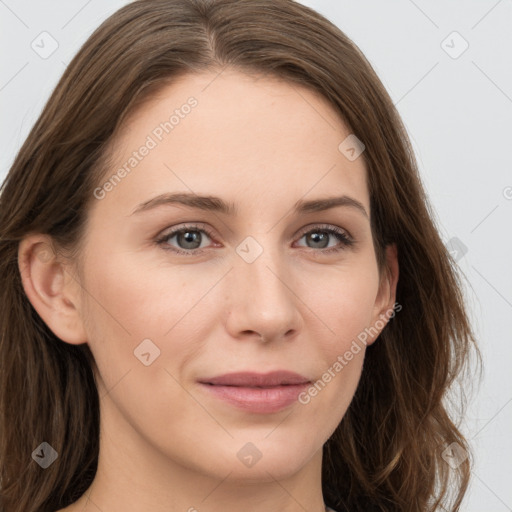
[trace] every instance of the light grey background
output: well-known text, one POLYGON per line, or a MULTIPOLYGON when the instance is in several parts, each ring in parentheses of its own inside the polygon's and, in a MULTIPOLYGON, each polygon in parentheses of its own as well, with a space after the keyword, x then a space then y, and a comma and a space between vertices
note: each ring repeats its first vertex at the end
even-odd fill
MULTIPOLYGON (((476 465, 469 494, 462 510, 473 512, 512 512, 512 373, 511 369, 512 295, 512 155, 512 0, 453 1, 399 0, 393 1, 301 0, 334 22, 358 45, 376 70, 400 112, 413 143, 424 182, 435 210, 443 239, 448 244, 455 237, 469 249, 458 262, 468 281, 467 296, 485 364, 484 378, 471 404, 463 429, 476 451, 476 465)), ((0 0, 0 44, 2 49, 0 75, 1 140, 0 181, 4 178, 18 150, 68 63, 88 36, 105 18, 127 2, 122 0, 49 0, 42 2, 23 0, 0 0), (32 50, 31 43, 41 54, 52 49, 52 37, 59 46, 47 59, 32 50)))

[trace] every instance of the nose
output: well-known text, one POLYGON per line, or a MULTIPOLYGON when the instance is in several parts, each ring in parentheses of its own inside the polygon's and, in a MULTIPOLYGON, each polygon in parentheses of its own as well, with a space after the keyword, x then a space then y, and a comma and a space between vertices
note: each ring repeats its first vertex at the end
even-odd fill
POLYGON ((260 236, 259 243, 263 249, 262 253, 253 261, 249 262, 237 253, 233 254, 233 270, 228 274, 226 282, 228 302, 226 325, 228 331, 235 339, 252 339, 267 342, 282 340, 292 340, 300 330, 302 321, 299 307, 302 303, 294 290, 296 287, 290 265, 286 263, 284 252, 277 247, 270 249, 270 243, 263 244, 260 236))

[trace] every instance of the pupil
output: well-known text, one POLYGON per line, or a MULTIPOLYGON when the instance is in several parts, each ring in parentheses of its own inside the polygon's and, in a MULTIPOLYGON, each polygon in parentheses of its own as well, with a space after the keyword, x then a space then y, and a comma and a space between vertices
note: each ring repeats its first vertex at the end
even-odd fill
POLYGON ((319 243, 320 241, 321 247, 322 248, 323 248, 327 246, 326 243, 322 244, 322 238, 324 242, 326 242, 328 237, 327 237, 325 233, 323 233, 319 234, 318 232, 310 235, 313 240, 314 243, 319 243))
POLYGON ((182 235, 185 240, 185 244, 186 248, 191 249, 197 248, 200 244, 200 241, 199 244, 197 240, 198 238, 198 233, 193 231, 192 232, 188 231, 187 231, 182 234, 182 235), (192 247, 188 246, 188 245, 192 244, 192 247))

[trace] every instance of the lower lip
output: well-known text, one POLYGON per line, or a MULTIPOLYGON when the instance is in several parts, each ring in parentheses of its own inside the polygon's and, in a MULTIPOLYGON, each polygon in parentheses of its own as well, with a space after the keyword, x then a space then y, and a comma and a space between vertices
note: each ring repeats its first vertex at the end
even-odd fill
POLYGON ((202 387, 208 392, 212 394, 216 397, 240 409, 254 413, 274 413, 282 410, 289 406, 296 401, 300 393, 310 385, 308 383, 293 385, 285 385, 266 388, 213 385, 201 383, 202 387))

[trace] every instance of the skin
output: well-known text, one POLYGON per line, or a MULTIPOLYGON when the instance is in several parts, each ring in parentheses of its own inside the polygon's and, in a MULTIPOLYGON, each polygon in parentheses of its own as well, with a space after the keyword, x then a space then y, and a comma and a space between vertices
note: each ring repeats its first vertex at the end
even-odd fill
POLYGON ((60 339, 70 344, 89 343, 98 366, 97 380, 101 411, 100 464, 93 484, 77 502, 63 510, 116 512, 233 511, 324 511, 321 483, 322 447, 343 418, 359 382, 364 358, 364 348, 306 405, 297 402, 277 413, 259 414, 242 411, 207 394, 196 379, 237 371, 293 370, 316 382, 350 347, 354 339, 393 307, 398 273, 396 247, 387 248, 387 271, 379 274, 368 217, 356 208, 345 206, 303 214, 293 213, 295 201, 345 195, 357 200, 371 213, 364 158, 349 161, 337 148, 350 133, 326 99, 304 88, 271 78, 250 76, 228 68, 222 73, 187 75, 163 90, 129 119, 116 142, 111 176, 170 113, 194 95, 198 103, 152 151, 101 200, 92 199, 80 261, 68 261, 49 251, 49 238, 38 233, 26 237, 20 245, 19 262, 25 291, 38 313, 60 339), (239 213, 232 215, 170 204, 132 215, 135 207, 163 192, 189 192, 217 196, 236 205, 239 213), (190 222, 209 229, 213 236, 194 231, 203 251, 195 254, 181 237, 169 237, 160 246, 154 239, 190 222), (151 339, 161 354, 147 367, 133 353, 143 339, 151 339), (322 246, 310 233, 323 234, 322 226, 338 227, 355 242, 347 248, 332 234, 322 246), (249 236, 256 240, 263 252, 249 264, 235 249, 249 236), (261 454, 260 461, 248 468, 236 455, 250 441, 261 454), (176 254, 171 248, 187 251, 193 255, 176 254))

